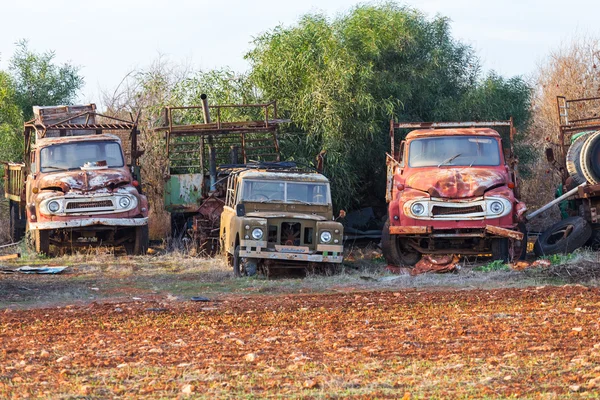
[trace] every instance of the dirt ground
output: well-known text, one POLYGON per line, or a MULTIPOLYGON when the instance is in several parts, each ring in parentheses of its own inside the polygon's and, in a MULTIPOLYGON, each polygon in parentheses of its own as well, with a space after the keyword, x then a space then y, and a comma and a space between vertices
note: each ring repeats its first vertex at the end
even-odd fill
MULTIPOLYGON (((147 257, 135 258, 86 255, 53 260, 68 267, 61 275, 0 274, 0 398, 413 398, 595 398, 600 387, 599 291, 593 271, 600 267, 589 260, 539 271, 482 271, 465 263, 457 273, 414 277, 384 273, 385 265, 375 259, 350 263, 340 275, 235 279, 220 259, 204 260, 188 257, 147 257), (586 286, 574 282, 578 270, 585 271, 578 279, 586 286), (208 301, 191 301, 194 296, 204 296, 208 301)), ((46 264, 51 260, 24 259, 1 269, 13 269, 19 265, 46 264)))

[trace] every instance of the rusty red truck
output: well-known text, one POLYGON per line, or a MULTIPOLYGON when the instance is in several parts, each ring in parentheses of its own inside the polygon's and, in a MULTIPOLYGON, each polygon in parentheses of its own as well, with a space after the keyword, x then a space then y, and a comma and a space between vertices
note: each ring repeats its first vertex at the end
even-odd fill
POLYGON ((387 154, 387 186, 388 218, 382 233, 382 248, 385 259, 389 264, 399 266, 411 266, 417 263, 423 254, 492 254, 494 259, 506 261, 512 258, 521 258, 525 249, 523 215, 526 210, 525 204, 518 200, 518 182, 515 168, 516 160, 513 150, 514 127, 512 120, 506 121, 475 122, 401 123, 390 122, 391 154, 387 154), (394 140, 394 132, 400 129, 411 130, 396 148, 394 140), (508 131, 505 147, 499 130, 508 131))
POLYGON ((57 248, 72 248, 94 246, 124 246, 129 254, 144 254, 148 245, 148 201, 141 191, 138 159, 141 154, 137 147, 138 127, 132 115, 130 121, 98 114, 94 104, 78 106, 34 107, 34 119, 24 124, 25 151, 23 164, 5 164, 6 197, 10 200, 10 217, 11 232, 14 241, 20 240, 27 232, 30 246, 38 253, 51 255, 51 245, 57 248), (123 152, 123 141, 129 142, 129 151, 123 152))

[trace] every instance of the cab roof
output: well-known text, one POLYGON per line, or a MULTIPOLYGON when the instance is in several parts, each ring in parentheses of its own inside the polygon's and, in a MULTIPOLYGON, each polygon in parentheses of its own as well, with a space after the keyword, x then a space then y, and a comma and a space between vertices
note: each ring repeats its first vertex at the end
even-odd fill
POLYGON ((118 136, 110 134, 93 134, 95 135, 75 136, 69 136, 46 138, 37 139, 35 145, 32 147, 35 149, 41 148, 53 145, 69 143, 82 142, 112 141, 119 142, 122 142, 118 136))
POLYGON ((425 137, 458 136, 483 136, 500 137, 500 134, 495 130, 488 128, 440 128, 438 129, 422 129, 414 130, 408 133, 406 137, 406 140, 425 137))
POLYGON ((291 171, 286 172, 282 171, 254 170, 247 170, 239 173, 238 177, 245 179, 275 180, 298 181, 328 183, 328 179, 324 176, 318 173, 295 172, 291 171))

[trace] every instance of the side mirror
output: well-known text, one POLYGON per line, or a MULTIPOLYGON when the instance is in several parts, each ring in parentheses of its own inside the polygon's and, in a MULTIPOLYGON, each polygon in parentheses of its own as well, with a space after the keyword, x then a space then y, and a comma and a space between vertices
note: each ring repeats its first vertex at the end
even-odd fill
POLYGON ((555 159, 554 157, 553 150, 552 148, 546 148, 545 152, 547 161, 550 163, 554 163, 555 159))
POLYGON ((238 217, 242 217, 245 216, 246 213, 245 208, 245 204, 237 204, 236 207, 236 214, 238 217))

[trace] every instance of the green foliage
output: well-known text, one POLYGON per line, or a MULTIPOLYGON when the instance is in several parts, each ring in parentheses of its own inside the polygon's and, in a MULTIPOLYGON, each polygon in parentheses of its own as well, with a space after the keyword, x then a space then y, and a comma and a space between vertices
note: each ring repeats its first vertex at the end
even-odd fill
POLYGON ((14 83, 10 75, 0 70, 0 141, 2 144, 0 147, 0 161, 18 161, 22 155, 21 138, 20 130, 22 123, 21 115, 19 107, 14 103, 15 93, 14 83))
POLYGON ((510 270, 510 267, 505 263, 501 260, 494 260, 482 266, 479 266, 472 269, 475 271, 484 272, 501 271, 505 271, 510 270))
POLYGON ((529 118, 530 87, 520 78, 504 79, 493 74, 481 79, 478 59, 470 47, 451 38, 448 19, 440 17, 429 20, 420 11, 390 3, 373 5, 361 5, 331 21, 319 13, 303 16, 297 25, 290 27, 279 26, 255 39, 255 48, 246 55, 252 66, 250 76, 264 99, 277 99, 280 112, 294 122, 291 132, 303 131, 305 136, 283 135, 282 150, 289 158, 311 162, 321 149, 327 150, 326 174, 333 182, 335 203, 340 207, 352 207, 374 198, 383 199, 385 179, 372 179, 384 176, 385 154, 389 147, 389 120, 393 117, 399 120, 436 121, 445 120, 506 119, 512 114, 519 126, 525 126, 529 118))
POLYGON ((23 154, 23 140, 22 133, 24 120, 30 120, 33 115, 32 106, 37 105, 43 106, 47 105, 70 104, 83 84, 83 79, 78 73, 78 68, 68 64, 58 66, 53 63, 54 52, 36 53, 29 50, 26 41, 22 40, 17 45, 17 49, 10 62, 10 73, 0 70, 0 144, 0 161, 21 161, 23 154))
POLYGON ((15 101, 22 111, 25 121, 33 117, 32 106, 47 106, 65 104, 72 104, 76 97, 78 91, 84 84, 83 78, 79 74, 79 68, 70 64, 56 65, 53 61, 56 54, 52 51, 37 53, 29 50, 27 40, 22 40, 17 43, 17 48, 10 62, 10 69, 14 76, 15 86, 15 101))
POLYGON ((566 254, 555 254, 545 257, 541 258, 548 260, 553 265, 560 265, 567 264, 571 261, 576 257, 576 254, 570 253, 566 254))

